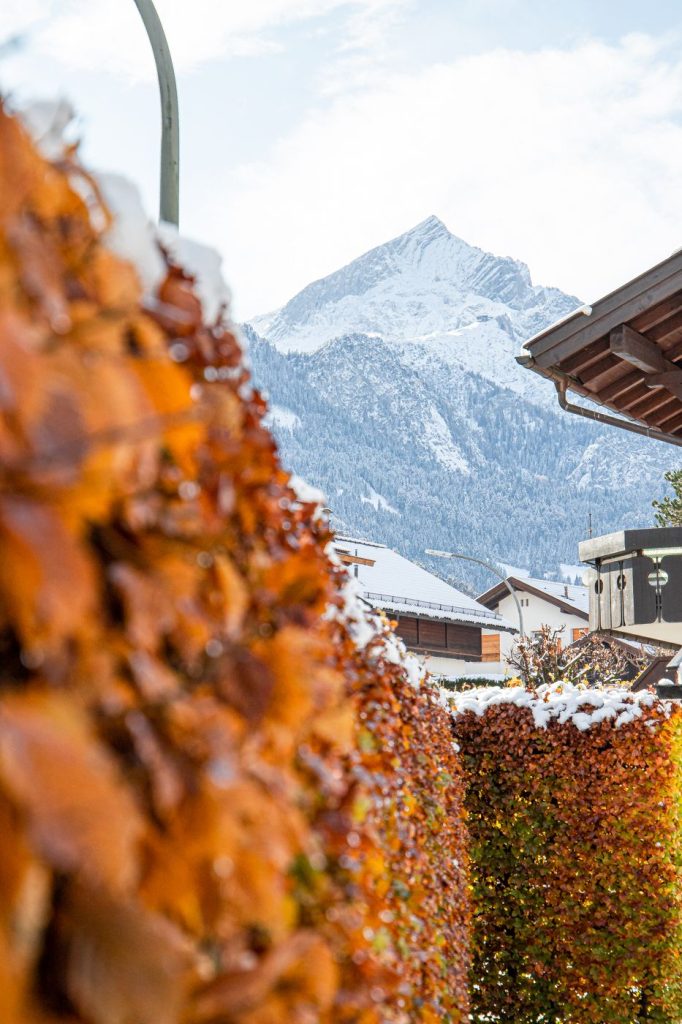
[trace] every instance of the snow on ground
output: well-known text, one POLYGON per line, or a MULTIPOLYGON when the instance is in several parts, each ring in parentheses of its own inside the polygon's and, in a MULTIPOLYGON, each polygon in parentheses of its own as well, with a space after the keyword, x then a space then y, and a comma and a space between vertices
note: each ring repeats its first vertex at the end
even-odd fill
POLYGON ((377 511, 386 511, 398 515, 400 514, 398 510, 389 503, 385 497, 377 492, 370 486, 369 489, 370 492, 368 496, 361 496, 361 503, 369 504, 377 511))
POLYGON ((431 405, 430 412, 430 417, 425 421, 423 439, 425 444, 433 453, 438 461, 448 469, 468 475, 470 474, 470 468, 465 458, 458 447, 454 442, 448 425, 435 407, 431 405))
POLYGON ((586 566, 583 564, 569 564, 561 563, 559 567, 562 579, 572 584, 576 578, 581 581, 586 570, 586 566))
POLYGON ((482 716, 488 708, 508 704, 528 708, 532 714, 535 727, 544 729, 553 721, 563 724, 570 722, 582 732, 605 720, 612 720, 617 728, 633 721, 642 716, 642 708, 653 706, 658 700, 652 693, 645 691, 635 693, 619 687, 612 687, 601 690, 589 689, 563 682, 550 685, 543 684, 535 690, 528 690, 522 686, 512 687, 484 687, 458 693, 443 689, 440 694, 444 705, 455 716, 470 713, 482 716))
POLYGON ((530 571, 525 568, 520 568, 504 562, 496 562, 495 564, 499 566, 507 577, 514 577, 518 579, 530 578, 530 571))
POLYGON ((288 408, 274 404, 270 406, 269 410, 265 418, 265 423, 269 426, 288 430, 292 432, 301 426, 301 421, 298 415, 288 408))

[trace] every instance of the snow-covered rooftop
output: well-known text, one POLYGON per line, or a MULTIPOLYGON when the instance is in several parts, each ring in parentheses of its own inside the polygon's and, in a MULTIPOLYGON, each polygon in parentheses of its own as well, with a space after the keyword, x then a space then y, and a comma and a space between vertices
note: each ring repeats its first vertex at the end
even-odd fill
POLYGON ((364 597, 373 606, 393 612, 459 623, 473 624, 492 629, 516 631, 512 623, 482 605, 433 574, 386 546, 365 540, 336 536, 333 547, 337 555, 345 554, 367 560, 374 564, 352 564, 348 568, 357 579, 364 597))
MULTIPOLYGON (((589 611, 589 592, 587 587, 554 580, 541 579, 510 573, 507 578, 515 590, 528 592, 542 598, 544 594, 554 604, 560 603, 566 609, 572 609, 583 618, 587 618, 589 611)), ((508 596, 508 590, 505 584, 498 583, 479 596, 479 600, 486 605, 495 607, 508 596)))
POLYGON ((568 604, 585 613, 589 612, 589 592, 586 586, 570 584, 563 582, 527 577, 524 582, 541 591, 568 604))

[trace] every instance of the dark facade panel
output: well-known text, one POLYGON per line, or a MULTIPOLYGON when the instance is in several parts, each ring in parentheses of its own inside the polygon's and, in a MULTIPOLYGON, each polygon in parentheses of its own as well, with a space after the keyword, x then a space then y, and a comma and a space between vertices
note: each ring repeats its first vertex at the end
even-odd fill
POLYGON ((408 648, 425 653, 431 653, 438 656, 449 656, 479 661, 482 659, 482 631, 480 627, 453 623, 447 623, 430 619, 400 615, 398 621, 396 631, 408 648))
POLYGON ((464 626, 457 623, 440 623, 430 618, 419 618, 415 615, 398 615, 396 633, 410 649, 441 656, 464 657, 479 663, 483 655, 480 626, 464 626))
POLYGON ((454 650, 466 656, 474 657, 478 659, 482 659, 482 646, 481 629, 462 625, 447 624, 447 644, 448 650, 454 650))
POLYGON ((580 546, 581 559, 592 563, 595 571, 590 586, 590 625, 592 630, 625 631, 646 637, 648 626, 655 624, 682 624, 682 527, 624 531, 583 542, 580 546))
POLYGON ((446 624, 443 622, 438 622, 425 619, 421 619, 418 626, 419 630, 419 643, 421 647, 430 648, 445 648, 449 645, 447 643, 446 624))
POLYGON ((402 638, 408 647, 416 647, 418 644, 418 622, 417 617, 399 616, 396 631, 398 635, 402 638))

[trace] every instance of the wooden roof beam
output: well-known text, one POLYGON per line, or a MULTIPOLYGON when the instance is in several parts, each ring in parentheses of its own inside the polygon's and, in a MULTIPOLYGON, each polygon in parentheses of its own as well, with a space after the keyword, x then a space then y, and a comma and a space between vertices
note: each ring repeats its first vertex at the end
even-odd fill
POLYGON ((648 332, 662 322, 682 310, 682 292, 678 291, 664 301, 659 303, 652 308, 637 316, 631 321, 630 326, 639 332, 648 332))
POLYGON ((660 429, 672 432, 681 427, 682 427, 682 412, 677 412, 675 413, 671 413, 660 419, 657 425, 660 429))
POLYGON ((677 368, 648 376, 645 380, 646 387, 653 388, 664 387, 669 389, 682 385, 682 368, 677 368))
POLYGON ((667 434, 673 434, 682 427, 682 413, 678 413, 678 416, 669 416, 668 419, 660 421, 657 425, 657 430, 665 430, 667 434))
POLYGON ((634 371, 598 391, 598 397, 600 401, 608 402, 622 395, 628 391, 643 384, 644 377, 641 371, 634 371))
POLYGON ((669 406, 671 407, 671 411, 675 409, 679 409, 679 400, 666 390, 659 389, 648 392, 647 396, 632 405, 628 409, 628 414, 637 418, 645 418, 649 423, 649 418, 652 414, 669 406))
POLYGON ((649 397, 651 393, 643 384, 631 391, 618 402, 618 409, 629 414, 632 407, 636 405, 642 400, 649 397))
POLYGON ((682 310, 678 310, 674 315, 670 316, 644 332, 641 328, 637 328, 635 324, 631 324, 632 327, 647 335, 653 342, 659 342, 664 339, 668 339, 673 335, 676 341, 682 327, 682 310))
POLYGON ((610 371, 617 368, 620 364, 619 359, 613 354, 609 354, 601 359, 597 362, 578 372, 577 376, 579 380, 583 385, 587 385, 600 378, 610 371))
POLYGON ((682 376, 678 367, 667 359, 655 343, 624 324, 610 332, 610 349, 614 354, 646 374, 644 382, 647 387, 662 387, 682 401, 682 376))
POLYGON ((625 324, 624 323, 610 332, 609 348, 612 353, 636 368, 648 374, 653 373, 661 373, 671 368, 657 345, 625 324))
POLYGON ((682 253, 675 253, 665 261, 588 308, 583 307, 564 321, 545 330, 526 343, 526 349, 540 367, 555 366, 619 326, 641 316, 644 322, 639 330, 646 329, 655 319, 654 308, 682 291, 682 253))
POLYGON ((350 552, 341 551, 337 549, 337 553, 339 556, 341 562, 346 565, 362 565, 371 567, 375 565, 375 560, 370 559, 351 554, 350 552))
POLYGON ((676 408, 667 406, 656 411, 656 413, 646 417, 647 423, 653 426, 657 429, 665 430, 669 429, 668 424, 673 424, 669 432, 674 432, 682 421, 682 413, 678 404, 676 408))
POLYGON ((584 350, 565 360, 560 364, 560 369, 567 374, 576 374, 580 375, 580 372, 609 353, 609 346, 608 339, 604 338, 594 343, 584 350))
POLYGON ((670 348, 666 350, 665 354, 667 359, 674 363, 682 356, 682 340, 670 348))

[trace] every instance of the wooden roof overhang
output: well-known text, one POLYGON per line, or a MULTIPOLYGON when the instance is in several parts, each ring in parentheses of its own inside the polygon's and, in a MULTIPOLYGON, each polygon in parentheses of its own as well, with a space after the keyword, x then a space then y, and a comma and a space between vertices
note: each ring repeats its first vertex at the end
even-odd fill
POLYGON ((680 251, 591 306, 585 306, 529 340, 517 362, 555 382, 561 406, 568 411, 682 447, 682 255, 680 251), (566 397, 570 390, 627 419, 620 419, 595 409, 571 404, 566 397))

